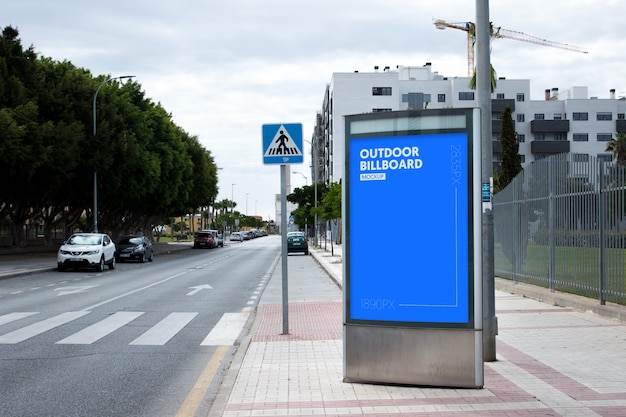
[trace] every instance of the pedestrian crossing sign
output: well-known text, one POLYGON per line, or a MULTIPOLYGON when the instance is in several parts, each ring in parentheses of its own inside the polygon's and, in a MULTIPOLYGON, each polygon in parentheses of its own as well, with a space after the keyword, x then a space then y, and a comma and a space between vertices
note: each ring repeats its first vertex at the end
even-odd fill
POLYGON ((303 162, 303 151, 302 124, 297 123, 295 124, 266 124, 262 126, 263 146, 263 164, 294 164, 303 162))

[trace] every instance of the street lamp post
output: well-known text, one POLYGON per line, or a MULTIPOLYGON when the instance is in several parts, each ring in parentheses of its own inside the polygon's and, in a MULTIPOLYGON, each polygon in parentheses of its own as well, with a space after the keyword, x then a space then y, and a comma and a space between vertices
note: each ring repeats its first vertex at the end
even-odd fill
POLYGON ((232 183, 231 186, 231 216, 233 215, 234 207, 234 187, 236 184, 237 183, 232 183))
POLYGON ((303 173, 294 171, 291 173, 298 174, 304 177, 305 181, 305 185, 308 185, 308 180, 307 175, 306 177, 303 173))
MULTIPOLYGON (((116 79, 120 80, 136 77, 133 75, 128 75, 124 76, 113 77, 109 78, 100 84, 96 91, 94 95, 93 102, 93 138, 95 139, 97 133, 96 114, 96 107, 97 97, 99 92, 103 86, 111 81, 116 79)), ((94 170, 93 183, 93 232, 96 233, 98 232, 98 208, 97 185, 97 166, 94 170)))

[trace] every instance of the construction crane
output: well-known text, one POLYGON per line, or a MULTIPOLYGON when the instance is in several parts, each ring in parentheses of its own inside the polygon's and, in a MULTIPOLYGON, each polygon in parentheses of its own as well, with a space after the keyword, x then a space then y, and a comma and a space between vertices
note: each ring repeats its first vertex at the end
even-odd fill
MULTIPOLYGON (((583 48, 563 43, 556 42, 526 34, 522 32, 510 30, 499 27, 490 26, 491 38, 505 38, 557 48, 575 52, 587 54, 588 52, 583 48)), ((443 29, 450 28, 461 30, 467 32, 468 76, 471 76, 474 70, 474 47, 476 36, 475 24, 471 22, 448 22, 438 19, 434 21, 435 28, 443 30, 443 29)))

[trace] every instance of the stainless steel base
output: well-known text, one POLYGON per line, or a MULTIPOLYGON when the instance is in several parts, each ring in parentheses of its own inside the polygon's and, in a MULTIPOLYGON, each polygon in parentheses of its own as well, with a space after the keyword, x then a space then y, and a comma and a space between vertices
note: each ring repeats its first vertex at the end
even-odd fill
POLYGON ((484 372, 482 354, 482 331, 471 329, 406 328, 344 324, 344 382, 355 382, 469 388, 482 388, 484 383, 484 372))

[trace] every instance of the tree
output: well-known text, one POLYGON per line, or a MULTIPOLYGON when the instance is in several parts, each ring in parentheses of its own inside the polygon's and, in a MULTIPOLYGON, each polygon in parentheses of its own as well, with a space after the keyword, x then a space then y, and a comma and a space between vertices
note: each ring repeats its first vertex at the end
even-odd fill
POLYGON ((615 138, 607 143, 606 151, 612 152, 617 165, 622 166, 626 165, 626 132, 620 132, 616 134, 615 138))
MULTIPOLYGON (((468 35, 471 38, 472 42, 471 48, 474 49, 476 40, 476 29, 474 23, 468 22, 468 35)), ((497 86, 497 74, 493 66, 490 66, 491 74, 490 73, 491 89, 492 94, 497 86)), ((476 75, 476 68, 474 67, 471 79, 470 78, 469 88, 475 91, 477 82, 476 75)), ((494 27, 492 22, 490 22, 490 38, 493 38, 497 36, 497 31, 494 31, 494 27)))
MULTIPOLYGON (((316 184, 312 185, 307 185, 301 188, 296 188, 292 194, 290 194, 286 197, 288 201, 297 204, 298 208, 291 213, 294 217, 294 222, 301 226, 314 224, 315 208, 315 192, 316 184)), ((322 205, 323 197, 328 193, 328 188, 325 183, 317 183, 317 203, 318 208, 322 205)), ((312 227, 312 232, 315 230, 312 227)))
POLYGON ((508 185, 515 177, 518 173, 522 171, 521 158, 519 154, 519 146, 514 128, 511 109, 507 106, 502 112, 501 123, 501 144, 502 148, 501 157, 501 169, 497 178, 497 184, 495 184, 496 192, 500 191, 508 185))
POLYGON ((98 184, 99 225, 115 237, 117 233, 138 228, 152 230, 153 226, 166 223, 165 219, 179 216, 213 204, 217 191, 217 170, 211 153, 200 145, 199 140, 174 124, 170 114, 159 105, 146 98, 138 83, 112 81, 102 85, 111 75, 92 76, 88 70, 77 68, 68 61, 59 62, 48 58, 38 58, 33 48, 23 50, 16 29, 7 26, 0 37, 0 217, 10 229, 17 245, 23 237, 33 236, 29 229, 43 227, 45 237, 51 236, 53 230, 62 228, 69 234, 75 226, 87 231, 92 219, 93 174, 96 169, 101 180, 98 184), (97 115, 93 114, 94 91, 103 86, 98 96, 97 115), (92 134, 94 116, 98 122, 97 135, 92 134))

